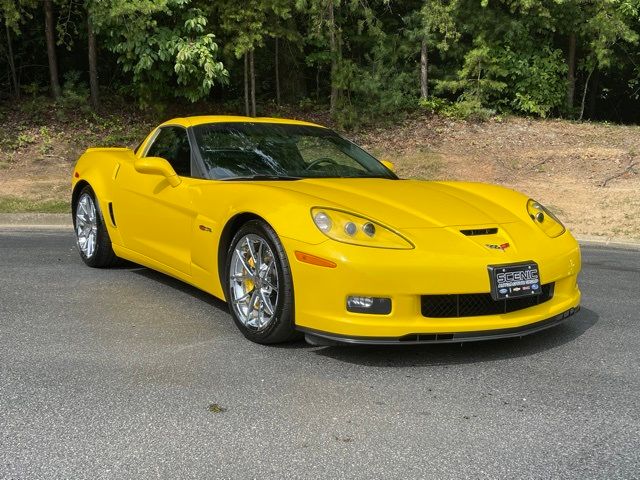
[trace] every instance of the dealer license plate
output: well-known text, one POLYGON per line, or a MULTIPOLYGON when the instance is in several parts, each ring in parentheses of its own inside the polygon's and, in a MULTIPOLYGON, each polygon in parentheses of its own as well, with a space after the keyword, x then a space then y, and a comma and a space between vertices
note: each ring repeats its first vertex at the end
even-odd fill
POLYGON ((488 266, 491 286, 491 295, 494 300, 499 300, 515 298, 540 294, 541 288, 538 266, 535 262, 524 262, 524 263, 488 266))

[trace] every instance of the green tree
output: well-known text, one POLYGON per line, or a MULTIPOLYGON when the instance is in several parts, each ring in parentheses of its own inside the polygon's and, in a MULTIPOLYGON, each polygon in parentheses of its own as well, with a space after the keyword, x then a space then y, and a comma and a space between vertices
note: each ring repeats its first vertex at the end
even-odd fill
POLYGON ((466 53, 462 67, 458 71, 454 80, 440 81, 438 85, 440 91, 449 91, 461 93, 459 99, 478 109, 492 104, 494 99, 507 88, 507 84, 502 80, 508 73, 496 56, 492 48, 481 37, 476 40, 476 46, 466 53))
POLYGON ((9 66, 10 74, 10 83, 12 95, 17 99, 20 95, 20 91, 14 57, 12 36, 20 33, 19 25, 26 15, 23 2, 17 2, 13 0, 0 0, 0 21, 4 24, 6 43, 6 52, 7 62, 9 66))
POLYGON ((427 100, 429 92, 429 83, 428 72, 430 51, 436 50, 444 52, 448 50, 451 43, 457 41, 460 35, 457 29, 455 13, 459 7, 458 0, 423 0, 421 8, 414 9, 404 20, 407 26, 407 38, 418 47, 420 52, 420 97, 427 100))
MULTIPOLYGON (((227 53, 237 59, 244 58, 244 94, 246 115, 256 115, 256 81, 254 51, 265 46, 266 39, 271 38, 297 39, 298 35, 291 28, 287 21, 292 17, 292 8, 290 2, 283 0, 249 0, 243 3, 243 8, 238 8, 237 2, 230 0, 220 0, 214 4, 212 10, 216 17, 220 19, 219 24, 221 30, 227 35, 227 42, 225 46, 227 53)), ((276 76, 276 83, 279 90, 279 76, 276 76)))
POLYGON ((106 0, 93 3, 93 27, 101 36, 106 47, 117 55, 117 60, 124 72, 131 72, 133 79, 133 87, 144 105, 169 97, 181 97, 193 102, 206 96, 215 84, 227 82, 228 73, 218 58, 218 45, 213 34, 208 29, 208 20, 201 9, 191 5, 191 0, 135 0, 106 0))
POLYGON ((639 18, 640 0, 555 0, 550 14, 557 26, 557 31, 567 39, 567 82, 566 107, 569 114, 573 112, 575 101, 575 87, 577 72, 581 71, 584 77, 579 116, 583 117, 586 94, 591 76, 595 70, 605 71, 617 67, 618 54, 616 47, 622 44, 633 46, 638 44, 638 34, 637 29, 639 18))
POLYGON ((329 63, 330 67, 330 115, 335 116, 341 91, 339 86, 338 73, 342 65, 342 31, 340 27, 340 10, 342 6, 342 0, 296 0, 296 7, 307 19, 307 42, 321 51, 321 53, 314 52, 307 57, 307 63, 315 64, 318 69, 324 63, 329 63))
POLYGON ((96 111, 100 105, 99 94, 98 72, 97 63, 97 45, 95 31, 93 26, 94 8, 94 2, 90 1, 86 1, 85 6, 87 33, 87 42, 88 58, 90 87, 90 97, 92 108, 96 111))
POLYGON ((562 50, 556 47, 554 41, 557 24, 549 8, 549 2, 541 0, 503 0, 490 4, 486 1, 475 3, 471 2, 461 3, 456 15, 464 29, 462 34, 473 38, 471 48, 464 51, 461 65, 456 72, 454 78, 445 78, 436 83, 440 93, 455 92, 467 111, 486 108, 546 116, 561 109, 564 100, 567 69, 562 50))
POLYGON ((638 45, 639 33, 632 28, 637 27, 640 17, 640 0, 603 0, 595 3, 591 16, 584 25, 581 33, 584 51, 584 57, 580 67, 586 73, 581 100, 579 119, 583 119, 586 97, 590 79, 595 69, 608 70, 616 64, 616 55, 615 46, 621 43, 633 46, 638 45))

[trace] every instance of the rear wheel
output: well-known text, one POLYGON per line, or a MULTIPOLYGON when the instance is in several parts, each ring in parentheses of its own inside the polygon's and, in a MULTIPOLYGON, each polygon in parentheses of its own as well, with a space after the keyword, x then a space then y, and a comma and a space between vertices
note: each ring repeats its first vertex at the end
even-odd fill
POLYGON ((77 244, 80 255, 85 264, 91 267, 102 268, 112 266, 117 263, 118 258, 113 251, 109 235, 93 189, 88 184, 81 191, 77 198, 76 202, 73 206, 73 218, 77 244))
POLYGON ((235 235, 228 250, 226 264, 226 294, 232 316, 236 324, 246 338, 257 343, 268 344, 283 342, 294 339, 298 334, 294 329, 293 287, 291 274, 285 251, 275 232, 268 224, 257 219, 244 224, 235 235))

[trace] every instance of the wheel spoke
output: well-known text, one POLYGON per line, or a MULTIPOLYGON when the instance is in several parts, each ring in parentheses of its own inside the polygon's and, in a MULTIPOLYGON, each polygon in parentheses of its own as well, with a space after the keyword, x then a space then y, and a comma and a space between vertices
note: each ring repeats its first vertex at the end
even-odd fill
POLYGON ((236 304, 238 304, 242 302, 248 298, 250 296, 251 292, 246 292, 246 293, 242 295, 242 296, 235 299, 232 301, 236 304))
POLYGON ((265 277, 267 277, 274 265, 274 261, 272 258, 271 260, 268 264, 266 269, 265 270, 265 277))
POLYGON ((249 309, 246 316, 250 317, 251 313, 255 310, 255 306, 257 295, 257 290, 255 289, 251 292, 251 296, 249 302, 249 309))
POLYGON ((90 257, 93 253, 93 233, 89 233, 87 237, 87 256, 90 257))
POLYGON ((241 274, 234 274, 230 276, 230 279, 237 281, 244 281, 251 278, 247 275, 243 273, 241 274))
POLYGON ((255 274, 254 273, 243 257, 243 256, 242 252, 238 249, 236 247, 235 251, 237 258, 240 262, 244 269, 251 275, 255 274))
POLYGON ((261 302, 258 311, 257 320, 258 318, 258 326, 261 327, 265 324, 266 324, 266 320, 264 318, 264 303, 261 302))
POLYGON ((265 292, 261 290, 260 292, 261 302, 262 306, 266 307, 267 312, 271 317, 274 313, 274 310, 269 299, 267 295, 265 295, 265 292))
POLYGON ((263 256, 263 242, 261 241, 260 240, 257 255, 257 259, 256 270, 260 276, 261 269, 263 264, 262 254, 263 256))
POLYGON ((274 286, 269 279, 265 278, 262 280, 262 284, 272 290, 277 290, 277 286, 274 286))
POLYGON ((248 237, 246 237, 246 242, 250 256, 253 261, 254 265, 254 268, 258 269, 257 268, 257 261, 253 250, 252 243, 251 239, 248 237))

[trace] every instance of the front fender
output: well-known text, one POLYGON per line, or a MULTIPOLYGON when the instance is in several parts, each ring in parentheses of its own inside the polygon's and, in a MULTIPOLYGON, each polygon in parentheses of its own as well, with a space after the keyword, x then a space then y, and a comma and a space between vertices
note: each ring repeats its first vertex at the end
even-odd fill
POLYGON ((121 245, 122 241, 120 233, 116 225, 112 222, 109 212, 109 204, 114 201, 115 189, 115 179, 123 162, 131 162, 134 158, 133 151, 126 148, 90 148, 79 158, 73 170, 71 183, 72 201, 76 196, 78 191, 85 183, 90 185, 96 196, 98 204, 103 216, 112 243, 121 245))

